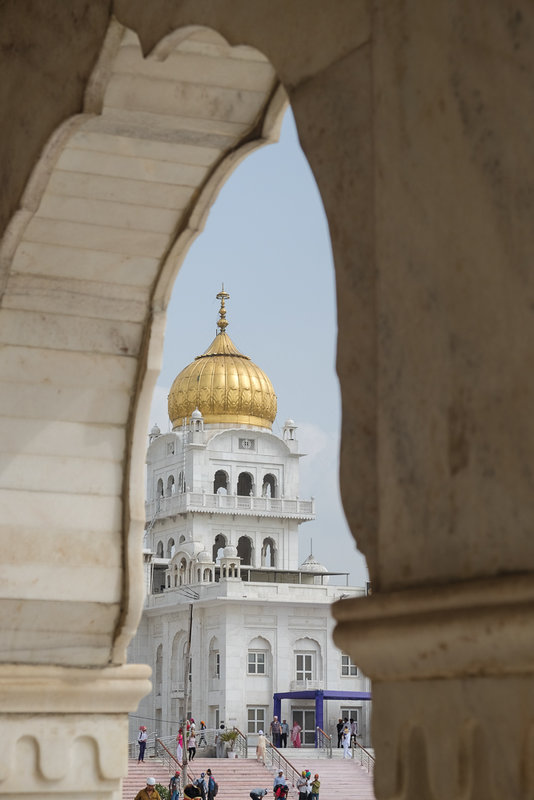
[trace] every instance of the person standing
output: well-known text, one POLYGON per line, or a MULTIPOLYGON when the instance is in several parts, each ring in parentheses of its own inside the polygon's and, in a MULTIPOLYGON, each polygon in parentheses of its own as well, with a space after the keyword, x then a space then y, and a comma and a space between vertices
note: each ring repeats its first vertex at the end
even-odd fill
POLYGON ((176 755, 178 763, 181 764, 183 757, 183 744, 184 744, 182 727, 180 728, 176 738, 177 745, 176 750, 176 755))
POLYGON ((287 743, 289 732, 289 727, 286 720, 284 719, 281 724, 280 729, 280 735, 281 747, 287 747, 287 743))
POLYGON ((207 773, 207 800, 214 800, 218 792, 218 786, 212 774, 211 769, 208 769, 206 775, 207 773))
POLYGON ((319 774, 315 774, 312 782, 311 783, 311 800, 319 800, 319 793, 320 785, 319 774))
POLYGON ((349 727, 345 726, 343 730, 343 751, 344 749, 343 756, 344 759, 352 757, 349 752, 350 742, 350 731, 349 727))
POLYGON ((260 730, 258 736, 258 740, 256 748, 256 757, 258 762, 265 764, 266 746, 266 739, 264 734, 262 730, 260 730))
POLYGON ((291 740, 293 747, 297 748, 301 748, 301 739, 300 734, 302 729, 295 719, 293 725, 291 732, 291 740))
POLYGON ((307 800, 308 797, 306 772, 302 771, 301 775, 298 778, 296 782, 296 788, 298 792, 298 800, 307 800))
POLYGON ((155 788, 156 780, 152 777, 148 777, 146 781, 146 787, 138 792, 134 800, 162 800, 159 794, 155 788))
POLYGON ((172 776, 170 780, 169 785, 170 800, 179 800, 180 773, 177 769, 174 776, 172 776))
POLYGON ((336 727, 338 739, 338 742, 337 747, 340 748, 342 747, 342 739, 343 733, 344 723, 342 718, 339 718, 336 727))
POLYGON ((221 738, 221 734, 225 732, 225 726, 222 721, 215 738, 216 758, 225 758, 226 754, 226 745, 225 741, 221 738))
POLYGON ((200 734, 198 746, 203 746, 201 745, 207 746, 207 744, 204 732, 206 730, 206 726, 205 722, 201 720, 200 723, 200 734))
POLYGON ((271 736, 272 738, 272 742, 275 747, 280 747, 280 723, 277 716, 274 716, 272 721, 270 725, 271 736))
POLYGON ((189 738, 187 744, 188 751, 189 757, 189 761, 193 761, 196 753, 196 738, 195 734, 194 729, 190 730, 189 738))
POLYGON ((147 730, 145 726, 140 726, 139 730, 138 741, 139 748, 138 763, 144 762, 144 759, 147 741, 147 730))
POLYGON ((351 742, 351 746, 356 746, 356 740, 358 732, 358 725, 356 720, 352 718, 351 717, 350 724, 351 742))
POLYGON ((273 791, 276 795, 276 791, 278 787, 279 786, 284 785, 288 785, 284 777, 283 773, 284 772, 280 770, 274 780, 273 787, 273 791))
POLYGON ((194 785, 198 787, 201 793, 202 800, 207 800, 207 787, 205 778, 205 774, 206 773, 202 772, 199 779, 198 777, 194 782, 194 785))

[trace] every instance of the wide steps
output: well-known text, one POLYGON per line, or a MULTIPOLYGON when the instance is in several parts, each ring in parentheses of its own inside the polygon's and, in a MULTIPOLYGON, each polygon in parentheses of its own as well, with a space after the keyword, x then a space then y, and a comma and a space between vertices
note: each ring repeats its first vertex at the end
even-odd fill
POLYGON ((255 760, 238 758, 232 759, 195 758, 193 762, 188 765, 189 773, 193 772, 195 777, 199 777, 201 773, 211 769, 213 776, 219 787, 219 791, 216 800, 246 800, 251 790, 258 787, 269 789, 268 800, 272 800, 273 775, 269 769, 255 760))
POLYGON ((350 759, 341 760, 337 759, 315 758, 307 756, 301 759, 292 752, 291 762, 296 769, 311 771, 312 777, 318 772, 320 783, 320 796, 325 800, 330 800, 334 797, 339 800, 375 800, 373 785, 373 777, 361 766, 359 761, 350 759))
POLYGON ((128 764, 128 776, 123 780, 122 795, 123 800, 133 800, 139 791, 146 786, 146 781, 147 777, 154 777, 157 782, 168 788, 170 777, 168 769, 157 759, 145 757, 145 762, 138 764, 136 759, 129 759, 128 764))
MULTIPOLYGON (((358 760, 318 757, 315 752, 303 749, 299 751, 292 749, 283 753, 298 771, 308 770, 313 774, 318 773, 321 781, 320 794, 324 800, 334 797, 339 800, 375 800, 372 777, 358 760)), ((198 757, 188 765, 189 777, 195 778, 210 768, 219 787, 217 800, 248 800, 251 789, 261 787, 269 789, 266 800, 273 800, 272 788, 275 772, 252 758, 223 759, 203 758, 198 757)), ((159 784, 168 786, 170 775, 167 769, 156 759, 149 759, 139 766, 135 760, 129 760, 128 776, 123 782, 123 800, 133 800, 140 789, 144 787, 147 776, 153 776, 159 784)), ((293 790, 291 796, 296 796, 293 790)))

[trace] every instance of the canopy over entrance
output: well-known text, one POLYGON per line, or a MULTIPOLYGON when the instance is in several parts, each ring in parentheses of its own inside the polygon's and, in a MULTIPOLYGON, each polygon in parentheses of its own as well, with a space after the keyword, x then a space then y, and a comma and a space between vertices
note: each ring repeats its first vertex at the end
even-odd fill
POLYGON ((315 747, 318 746, 317 728, 324 729, 324 701, 329 700, 371 700, 371 692, 323 690, 302 690, 299 691, 273 693, 273 715, 281 719, 281 701, 284 699, 315 699, 315 717, 316 721, 315 742, 315 747))

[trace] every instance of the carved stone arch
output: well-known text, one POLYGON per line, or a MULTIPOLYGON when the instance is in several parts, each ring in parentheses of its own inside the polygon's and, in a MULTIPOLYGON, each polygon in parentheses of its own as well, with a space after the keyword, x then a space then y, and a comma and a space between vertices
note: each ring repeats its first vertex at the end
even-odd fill
POLYGON ((176 489, 175 483, 175 479, 174 474, 170 474, 167 479, 166 496, 170 496, 174 494, 176 489))
POLYGON ((251 496, 254 492, 254 481, 253 476, 250 472, 246 471, 242 471, 238 476, 237 484, 236 489, 236 494, 239 496, 251 496))
POLYGON ((262 496, 270 498, 275 498, 278 496, 277 483, 275 475, 271 473, 266 473, 263 478, 262 489, 262 496))
POLYGON ((237 554, 241 559, 241 565, 252 565, 254 560, 254 546, 252 537, 246 534, 239 537, 237 547, 237 554))
POLYGON ((269 536, 263 540, 261 552, 261 565, 265 567, 274 567, 278 566, 278 555, 275 540, 269 536))
POLYGON ((215 538, 214 543, 212 550, 212 559, 215 563, 220 557, 222 555, 221 550, 224 550, 228 543, 228 539, 226 535, 222 533, 218 533, 215 538))
POLYGON ((213 494, 221 493, 225 494, 228 493, 229 485, 229 473, 222 469, 218 469, 214 474, 213 489, 213 494))
POLYGON ((159 559, 164 557, 164 548, 163 541, 159 540, 157 544, 156 551, 156 555, 159 559))

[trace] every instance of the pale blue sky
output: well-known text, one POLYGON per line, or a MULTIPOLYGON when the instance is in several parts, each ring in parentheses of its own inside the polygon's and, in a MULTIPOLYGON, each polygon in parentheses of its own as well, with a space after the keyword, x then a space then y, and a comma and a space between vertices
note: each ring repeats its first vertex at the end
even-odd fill
POLYGON ((298 142, 293 116, 289 110, 285 116, 279 143, 253 152, 228 179, 211 211, 204 231, 192 246, 178 276, 169 308, 162 370, 154 396, 150 425, 157 421, 163 431, 168 429, 166 398, 174 377, 210 344, 216 332, 219 303, 215 297, 223 282, 230 295, 227 305, 228 333, 238 348, 262 368, 271 379, 278 399, 278 413, 272 430, 279 434, 287 416, 295 420, 301 452, 309 454, 301 460, 301 498, 315 496, 317 520, 300 525, 300 560, 309 554, 311 537, 315 557, 333 571, 351 571, 351 585, 362 585, 367 578, 366 562, 357 551, 345 521, 338 490, 338 458, 340 423, 340 402, 338 380, 335 372, 336 324, 334 274, 328 228, 317 186, 298 142))

